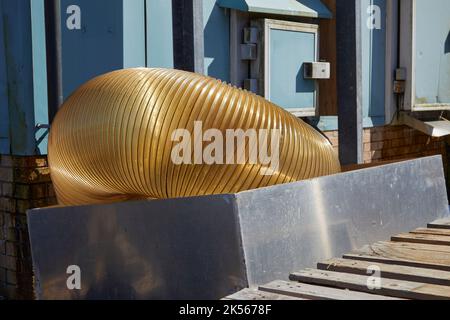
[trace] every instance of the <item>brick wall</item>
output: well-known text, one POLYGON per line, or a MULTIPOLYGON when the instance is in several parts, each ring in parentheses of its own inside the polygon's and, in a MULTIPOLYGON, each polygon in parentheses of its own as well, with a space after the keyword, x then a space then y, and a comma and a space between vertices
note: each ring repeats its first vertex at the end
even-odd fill
MULTIPOLYGON (((447 158, 445 138, 433 138, 406 126, 383 126, 364 130, 363 140, 364 144, 364 162, 367 163, 408 159, 428 156, 442 154, 446 167, 447 158)), ((338 145, 338 131, 325 132, 325 133, 337 151, 338 145)))
POLYGON ((56 200, 51 183, 46 156, 28 157, 17 157, 0 155, 0 296, 9 299, 28 299, 33 298, 32 285, 32 267, 26 217, 26 211, 31 208, 44 207, 56 204, 56 200))

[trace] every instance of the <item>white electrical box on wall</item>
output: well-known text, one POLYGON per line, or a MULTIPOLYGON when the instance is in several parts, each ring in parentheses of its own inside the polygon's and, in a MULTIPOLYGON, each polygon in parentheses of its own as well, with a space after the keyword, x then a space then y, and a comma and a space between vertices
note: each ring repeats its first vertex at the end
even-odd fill
POLYGON ((326 62, 306 62, 303 64, 304 72, 304 78, 307 79, 317 80, 322 79, 330 79, 330 63, 326 62))

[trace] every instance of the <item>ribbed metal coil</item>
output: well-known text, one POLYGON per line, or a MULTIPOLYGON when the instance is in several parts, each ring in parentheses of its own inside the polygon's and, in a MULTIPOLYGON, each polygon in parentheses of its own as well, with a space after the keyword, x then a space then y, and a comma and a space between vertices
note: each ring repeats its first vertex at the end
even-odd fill
MULTIPOLYGON (((192 73, 175 70, 138 68, 116 71, 96 78, 86 83, 70 96, 58 113, 52 125, 49 141, 49 162, 53 182, 60 205, 75 205, 100 203, 149 198, 170 198, 214 194, 231 193, 337 173, 340 169, 339 161, 330 143, 317 131, 281 108, 254 94, 231 86, 215 79, 192 73), (213 128, 225 133, 226 129, 279 129, 281 134, 279 158, 279 169, 272 175, 261 175, 262 164, 196 164, 175 164, 171 158, 171 152, 178 143, 171 140, 171 135, 175 129, 186 129, 192 133, 195 121, 202 121, 204 131, 213 128)), ((252 147, 247 141, 245 147, 248 152, 252 147)))

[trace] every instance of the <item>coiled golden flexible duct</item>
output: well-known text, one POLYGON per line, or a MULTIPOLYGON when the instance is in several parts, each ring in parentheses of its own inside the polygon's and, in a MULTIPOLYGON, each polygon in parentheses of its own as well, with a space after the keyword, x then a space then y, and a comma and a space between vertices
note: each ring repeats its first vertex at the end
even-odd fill
POLYGON ((311 127, 282 109, 256 95, 231 86, 209 77, 177 70, 137 68, 117 71, 100 76, 86 83, 70 96, 58 113, 52 125, 49 141, 49 162, 53 182, 60 205, 74 205, 102 203, 148 198, 168 198, 214 194, 232 193, 340 172, 339 162, 329 142, 311 127), (242 164, 174 164, 170 154, 179 141, 172 141, 172 133, 177 129, 185 129, 193 133, 194 121, 201 121, 204 131, 214 128, 225 134, 226 129, 278 129, 280 133, 279 168, 271 175, 260 174, 265 165, 249 162, 248 153, 254 147, 245 139, 246 161, 242 164))

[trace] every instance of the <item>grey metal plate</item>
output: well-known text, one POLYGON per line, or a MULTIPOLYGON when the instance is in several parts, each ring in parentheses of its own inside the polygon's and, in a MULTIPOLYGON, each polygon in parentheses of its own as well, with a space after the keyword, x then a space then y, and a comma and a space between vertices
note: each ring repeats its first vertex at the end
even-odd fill
POLYGON ((155 201, 133 202, 109 205, 44 209, 33 210, 29 215, 29 226, 36 280, 36 293, 38 299, 215 299, 225 296, 243 288, 247 285, 242 257, 240 239, 235 218, 233 196, 214 196, 192 199, 179 199, 168 201, 155 201), (69 276, 66 271, 70 265, 78 265, 81 270, 81 290, 67 290, 66 281, 69 276))
POLYGON ((290 272, 307 267, 315 267, 316 263, 322 260, 340 256, 357 248, 377 241, 388 240, 393 235, 423 226, 436 219, 449 216, 448 204, 445 181, 441 157, 437 156, 393 164, 295 183, 238 194, 237 199, 241 230, 250 285, 262 284, 277 279, 287 279, 290 272))
POLYGON ((431 157, 306 181, 230 195, 156 201, 146 201, 94 206, 57 208, 31 210, 28 215, 37 297, 43 299, 218 299, 247 286, 259 285, 278 279, 286 279, 291 272, 306 267, 312 267, 320 260, 339 256, 361 246, 381 240, 387 240, 392 235, 419 227, 437 219, 450 216, 441 157, 431 157), (71 265, 78 265, 81 269, 81 290, 68 290, 66 268, 71 265))

